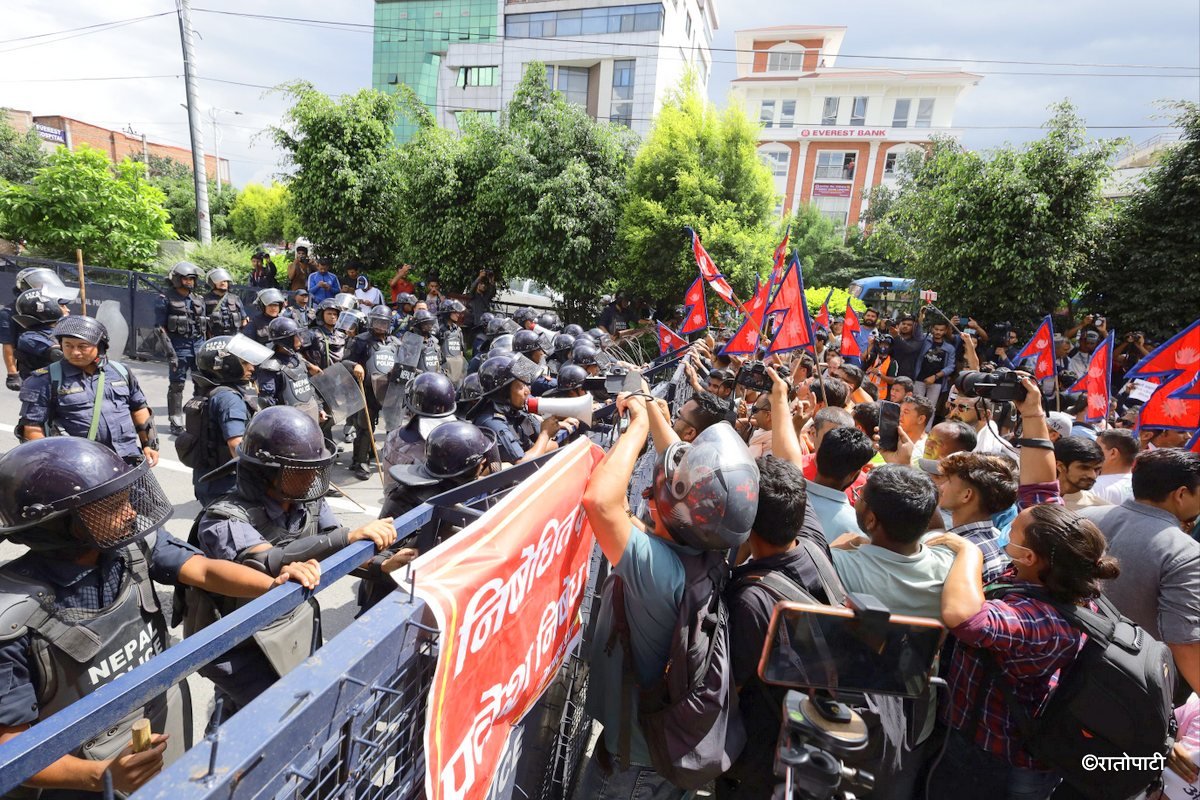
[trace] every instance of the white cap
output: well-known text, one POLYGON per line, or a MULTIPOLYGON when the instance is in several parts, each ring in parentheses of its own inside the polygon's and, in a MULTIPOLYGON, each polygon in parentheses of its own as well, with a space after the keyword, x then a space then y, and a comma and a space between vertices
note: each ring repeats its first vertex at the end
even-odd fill
POLYGON ((1057 432, 1060 436, 1065 437, 1070 436, 1074 422, 1073 417, 1065 412, 1057 411, 1049 411, 1047 423, 1050 429, 1057 432))

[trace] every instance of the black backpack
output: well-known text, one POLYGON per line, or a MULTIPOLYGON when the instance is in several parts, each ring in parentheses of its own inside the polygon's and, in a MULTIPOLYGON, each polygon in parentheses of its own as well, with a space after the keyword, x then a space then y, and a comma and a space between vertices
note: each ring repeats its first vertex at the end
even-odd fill
POLYGON ((1013 692, 1010 683, 1001 676, 996 661, 989 656, 985 662, 1004 693, 1010 712, 1020 731, 1025 749, 1035 758, 1053 767, 1066 783, 1094 800, 1122 800, 1138 794, 1158 781, 1177 730, 1171 701, 1176 678, 1173 657, 1168 647, 1150 636, 1102 596, 1096 602, 1099 612, 1055 602, 1046 594, 1027 586, 1002 586, 988 589, 988 597, 1017 593, 1051 604, 1074 627, 1088 636, 1072 667, 1064 672, 1040 715, 1034 718, 1013 692), (1120 766, 1113 766, 1109 758, 1122 759, 1120 766))
POLYGON ((797 545, 807 551, 817 571, 819 580, 828 600, 826 604, 818 600, 805 588, 785 574, 774 570, 754 571, 752 562, 749 569, 740 573, 729 586, 726 594, 731 597, 742 588, 749 585, 757 585, 767 590, 778 602, 785 601, 821 605, 844 606, 847 596, 847 592, 825 550, 812 540, 801 537, 797 545))
POLYGON ((648 745, 654 770, 681 790, 700 790, 729 769, 745 745, 746 736, 738 706, 729 651, 728 608, 722 594, 730 572, 725 551, 709 551, 694 555, 679 553, 686 575, 683 596, 672 638, 667 664, 661 676, 648 686, 639 685, 634 667, 621 578, 614 576, 612 589, 614 624, 608 647, 619 637, 624 656, 619 762, 626 768, 628 764, 631 724, 628 715, 634 690, 638 698, 638 724, 648 745))
POLYGON ((209 420, 208 410, 212 397, 222 391, 237 391, 229 386, 216 386, 208 393, 195 395, 184 404, 184 431, 175 438, 175 449, 179 461, 185 465, 194 469, 209 470, 221 465, 211 441, 208 424, 209 420))

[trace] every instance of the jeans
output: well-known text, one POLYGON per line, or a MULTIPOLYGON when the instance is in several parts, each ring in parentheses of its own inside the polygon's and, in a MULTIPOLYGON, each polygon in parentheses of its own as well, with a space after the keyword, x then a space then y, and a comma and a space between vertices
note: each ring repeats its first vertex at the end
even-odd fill
POLYGON ((973 800, 1047 800, 1061 780, 1056 773, 1013 766, 1000 758, 979 748, 958 730, 950 730, 943 756, 932 771, 929 798, 969 798, 973 800))
POLYGON ((576 800, 688 800, 690 793, 675 786, 661 776, 651 767, 632 765, 622 772, 614 763, 608 771, 597 753, 593 753, 586 765, 582 776, 573 795, 576 800))
POLYGON ((937 405, 942 392, 942 385, 940 381, 930 384, 926 384, 922 379, 914 382, 913 390, 914 395, 927 398, 934 408, 934 412, 927 421, 926 431, 931 430, 937 415, 937 405))

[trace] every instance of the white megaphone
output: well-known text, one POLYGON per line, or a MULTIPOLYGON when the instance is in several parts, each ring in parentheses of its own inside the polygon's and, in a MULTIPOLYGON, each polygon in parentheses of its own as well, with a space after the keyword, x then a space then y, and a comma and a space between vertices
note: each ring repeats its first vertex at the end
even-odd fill
POLYGON ((580 397, 539 397, 529 398, 526 402, 526 411, 546 417, 574 418, 587 425, 591 425, 592 421, 593 400, 591 396, 586 394, 580 397))

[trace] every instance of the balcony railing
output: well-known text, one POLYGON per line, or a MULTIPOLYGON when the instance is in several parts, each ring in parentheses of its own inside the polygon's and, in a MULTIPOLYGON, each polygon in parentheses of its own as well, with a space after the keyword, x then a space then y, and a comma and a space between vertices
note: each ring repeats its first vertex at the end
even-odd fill
POLYGON ((855 173, 855 165, 851 164, 846 166, 816 166, 815 177, 819 179, 848 180, 853 180, 855 173))

